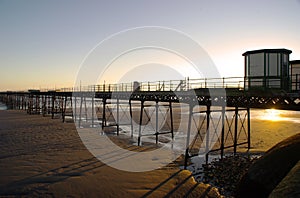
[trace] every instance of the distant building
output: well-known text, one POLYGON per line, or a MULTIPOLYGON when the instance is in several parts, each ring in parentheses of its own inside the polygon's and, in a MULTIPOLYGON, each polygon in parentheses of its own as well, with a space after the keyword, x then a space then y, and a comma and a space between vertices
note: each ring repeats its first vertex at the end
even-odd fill
POLYGON ((28 92, 33 93, 39 93, 40 91, 41 90, 33 89, 29 89, 28 92))
POLYGON ((300 89, 300 60, 292 60, 294 61, 290 61, 290 67, 291 89, 293 91, 299 91, 300 89))
POLYGON ((248 51, 243 54, 245 58, 245 90, 254 89, 261 89, 263 90, 268 89, 281 89, 286 91, 290 90, 289 60, 289 56, 293 51, 286 49, 262 49, 260 50, 248 51))

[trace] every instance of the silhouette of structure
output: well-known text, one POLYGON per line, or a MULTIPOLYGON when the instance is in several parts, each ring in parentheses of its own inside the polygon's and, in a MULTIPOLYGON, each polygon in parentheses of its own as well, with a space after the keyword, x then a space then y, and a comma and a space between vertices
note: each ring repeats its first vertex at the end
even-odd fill
POLYGON ((155 142, 159 144, 159 137, 163 135, 169 135, 172 139, 176 130, 174 123, 174 116, 183 115, 175 111, 178 103, 185 104, 188 113, 186 122, 187 126, 185 130, 187 138, 185 157, 185 168, 189 157, 205 153, 207 158, 209 153, 219 151, 222 158, 226 149, 232 148, 235 154, 239 146, 246 145, 246 149, 250 149, 250 108, 273 108, 300 111, 300 96, 298 91, 300 71, 299 61, 289 61, 290 50, 284 49, 266 49, 245 52, 245 76, 233 78, 195 79, 187 79, 178 81, 138 82, 117 84, 84 86, 77 88, 54 90, 29 90, 25 92, 0 92, 0 101, 4 102, 9 108, 27 110, 28 114, 41 114, 45 116, 49 115, 53 118, 61 118, 64 123, 66 118, 70 118, 80 127, 94 127, 99 126, 103 129, 107 127, 116 127, 116 132, 118 136, 121 124, 130 126, 132 138, 136 134, 139 146, 143 136, 155 136, 155 142), (154 124, 152 133, 144 133, 143 126, 150 122, 154 124), (164 127, 159 126, 159 119, 162 119, 164 127), (191 137, 192 131, 196 132, 194 137, 191 137), (200 148, 202 144, 203 142, 206 148, 200 148), (134 123, 139 124, 136 130, 134 123), (214 141, 210 142, 213 136, 214 141), (219 95, 215 93, 223 93, 219 95))
POLYGON ((300 89, 300 83, 299 85, 300 79, 300 60, 292 60, 294 61, 290 61, 290 68, 291 84, 291 91, 296 92, 294 91, 299 91, 300 89))
POLYGON ((279 89, 283 90, 290 91, 289 74, 289 55, 292 51, 285 49, 264 49, 260 50, 248 51, 243 54, 245 58, 245 90, 252 89, 264 89, 262 90, 271 89, 279 89))

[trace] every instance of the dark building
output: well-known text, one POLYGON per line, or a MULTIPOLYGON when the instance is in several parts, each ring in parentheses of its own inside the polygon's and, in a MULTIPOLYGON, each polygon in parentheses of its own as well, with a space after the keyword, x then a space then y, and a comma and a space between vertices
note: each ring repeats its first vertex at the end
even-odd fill
POLYGON ((290 61, 290 70, 291 86, 291 90, 294 91, 299 91, 300 89, 300 60, 292 60, 294 61, 290 61))
POLYGON ((261 50, 248 51, 243 54, 245 58, 245 90, 256 89, 263 89, 261 90, 270 89, 279 89, 289 91, 290 89, 289 56, 293 51, 286 49, 259 49, 261 50))

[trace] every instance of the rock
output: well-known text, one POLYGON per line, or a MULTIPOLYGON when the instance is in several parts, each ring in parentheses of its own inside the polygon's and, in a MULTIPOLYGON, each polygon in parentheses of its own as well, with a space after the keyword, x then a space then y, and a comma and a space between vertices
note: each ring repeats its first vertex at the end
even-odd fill
POLYGON ((269 198, 286 197, 300 197, 300 161, 298 161, 298 162, 292 169, 288 174, 277 186, 272 192, 269 197, 269 198))
POLYGON ((251 165, 248 171, 242 178, 238 186, 237 191, 236 197, 268 197, 273 190, 283 179, 290 171, 296 164, 300 158, 300 134, 297 134, 279 143, 266 152, 266 154, 251 165))

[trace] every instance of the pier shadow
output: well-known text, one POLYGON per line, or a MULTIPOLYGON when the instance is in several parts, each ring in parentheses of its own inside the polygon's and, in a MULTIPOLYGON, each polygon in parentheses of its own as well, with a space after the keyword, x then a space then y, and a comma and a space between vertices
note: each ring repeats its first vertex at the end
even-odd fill
MULTIPOLYGON (((90 172, 97 173, 103 167, 107 167, 107 164, 105 164, 100 161, 95 157, 92 157, 72 163, 68 164, 52 169, 27 177, 23 179, 6 184, 0 184, 0 195, 10 196, 13 195, 23 196, 30 195, 34 192, 38 192, 39 194, 42 192, 48 193, 47 187, 56 183, 62 182, 69 179, 73 177, 83 177, 90 172)), ((112 152, 106 154, 101 157, 105 158, 106 156, 107 163, 113 163, 119 160, 126 158, 130 156, 135 155, 139 152, 143 152, 148 151, 149 148, 141 148, 131 145, 125 148, 130 151, 138 151, 132 153, 129 155, 119 158, 116 160, 109 161, 109 159, 119 155, 119 150, 112 152)), ((122 148, 119 149, 122 150, 122 148)))
POLYGON ((191 197, 198 197, 203 198, 208 197, 208 195, 212 188, 211 186, 206 186, 206 188, 202 187, 200 187, 200 183, 195 183, 194 185, 190 185, 191 180, 193 176, 193 175, 189 174, 189 175, 184 174, 184 170, 179 170, 173 174, 169 177, 153 188, 141 197, 142 198, 157 197, 156 193, 159 191, 163 192, 164 187, 166 187, 170 181, 175 180, 176 186, 171 188, 163 197, 167 198, 170 197, 176 197, 178 196, 186 198, 191 197), (198 188, 204 188, 200 190, 195 190, 198 188), (177 194, 176 192, 180 192, 182 194, 177 194))

